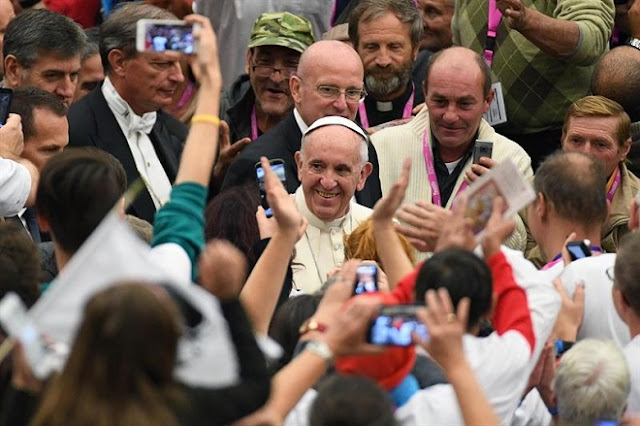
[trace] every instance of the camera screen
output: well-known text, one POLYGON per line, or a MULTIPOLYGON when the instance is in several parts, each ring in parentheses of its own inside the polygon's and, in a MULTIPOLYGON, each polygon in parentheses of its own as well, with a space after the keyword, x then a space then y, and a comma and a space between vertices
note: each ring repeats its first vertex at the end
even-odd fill
POLYGON ((428 331, 425 325, 420 322, 414 314, 386 314, 382 313, 375 320, 371 327, 369 339, 370 343, 377 345, 410 346, 412 343, 412 333, 416 332, 421 339, 426 341, 428 338, 428 331))
MULTIPOLYGON (((264 183, 264 179, 265 173, 263 167, 256 167, 256 176, 258 180, 260 194, 262 207, 264 208, 267 217, 271 217, 273 213, 272 209, 268 205, 266 198, 266 193, 264 183)), ((282 182, 286 182, 286 174, 285 169, 283 163, 270 164, 272 170, 278 177, 282 182)))
POLYGON ((360 265, 356 272, 356 280, 354 288, 354 294, 356 295, 364 293, 369 293, 378 291, 377 269, 376 265, 360 265))
POLYGON ((181 52, 187 54, 191 54, 195 53, 193 32, 193 25, 163 24, 151 24, 146 27, 145 36, 145 51, 159 52, 163 52, 168 50, 181 52))

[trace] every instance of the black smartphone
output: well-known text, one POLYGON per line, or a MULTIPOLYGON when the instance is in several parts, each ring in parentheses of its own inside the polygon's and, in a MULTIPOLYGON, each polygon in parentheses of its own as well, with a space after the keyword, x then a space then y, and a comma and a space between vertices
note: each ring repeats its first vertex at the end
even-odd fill
POLYGON ((0 126, 3 126, 7 121, 13 96, 13 90, 9 88, 0 88, 0 126))
POLYGON ((493 142, 487 141, 476 140, 474 145, 473 154, 473 158, 472 160, 473 164, 478 164, 481 157, 485 157, 490 158, 492 157, 492 150, 493 142))
MULTIPOLYGON (((265 187, 264 180, 265 173, 259 161, 255 166, 257 181, 258 179, 258 184, 261 202, 262 207, 263 207, 268 218, 272 217, 273 212, 268 204, 267 200, 265 187)), ((284 161, 281 159, 274 159, 270 160, 270 164, 271 168, 278 177, 284 184, 286 181, 286 174, 284 166, 284 161)))
POLYGON ((415 332, 423 341, 427 340, 429 336, 427 328, 417 317, 417 313, 418 309, 425 309, 423 306, 411 305, 382 306, 379 313, 372 323, 368 331, 367 342, 377 345, 398 346, 409 346, 413 344, 411 335, 415 332))
POLYGON ((588 240, 581 241, 571 241, 566 244, 567 249, 572 261, 574 261, 581 258, 588 257, 592 255, 592 253, 590 249, 588 240))
POLYGON ((378 269, 376 265, 368 264, 361 264, 356 271, 356 275, 354 287, 353 295, 376 292, 378 291, 378 269))

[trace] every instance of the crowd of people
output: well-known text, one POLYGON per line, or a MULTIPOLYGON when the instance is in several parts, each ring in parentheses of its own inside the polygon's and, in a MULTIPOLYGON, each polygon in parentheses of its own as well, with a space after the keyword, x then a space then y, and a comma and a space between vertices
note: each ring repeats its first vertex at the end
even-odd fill
POLYGON ((640 179, 640 0, 331 0, 147 0, 142 2, 77 0, 0 0, 1 102, 8 115, 0 127, 0 425, 433 425, 640 425, 640 179), (138 30, 140 20, 168 20, 184 29, 189 47, 177 49, 138 30), (526 187, 509 180, 483 194, 482 224, 473 223, 468 215, 471 196, 508 162, 526 187), (528 194, 529 204, 510 217, 510 202, 528 194))

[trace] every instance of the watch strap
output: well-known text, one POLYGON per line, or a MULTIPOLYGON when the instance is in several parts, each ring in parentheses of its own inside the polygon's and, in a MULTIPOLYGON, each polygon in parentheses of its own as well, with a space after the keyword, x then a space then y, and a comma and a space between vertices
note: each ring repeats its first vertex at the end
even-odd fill
POLYGON ((306 345, 305 350, 306 350, 320 357, 325 360, 325 362, 329 365, 333 363, 333 352, 329 347, 326 342, 318 340, 312 340, 306 345))

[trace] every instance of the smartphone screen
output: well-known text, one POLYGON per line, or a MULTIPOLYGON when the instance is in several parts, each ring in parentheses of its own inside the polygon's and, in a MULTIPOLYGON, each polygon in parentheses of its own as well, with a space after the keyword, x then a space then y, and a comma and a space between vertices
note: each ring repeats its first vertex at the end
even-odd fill
POLYGON ((493 143, 490 141, 484 141, 476 140, 473 151, 473 158, 472 160, 473 164, 478 164, 481 157, 485 157, 490 158, 492 157, 492 147, 493 143))
POLYGON ((416 315, 417 309, 423 309, 425 308, 413 305, 398 305, 394 306, 385 306, 381 308, 380 313, 374 320, 369 330, 367 342, 377 345, 400 346, 408 346, 412 345, 412 335, 415 331, 422 340, 426 341, 429 337, 427 327, 419 321, 416 315))
MULTIPOLYGON (((264 177, 265 175, 264 170, 258 162, 255 166, 261 202, 261 204, 268 218, 272 217, 273 212, 269 205, 268 206, 264 181, 264 177)), ((286 182, 286 174, 284 166, 284 161, 281 159, 275 159, 270 161, 271 168, 278 177, 283 183, 286 182)))
POLYGON ((353 295, 376 292, 378 291, 378 269, 376 265, 366 264, 361 264, 357 269, 353 295))
POLYGON ((586 257, 588 257, 592 255, 591 251, 587 244, 583 241, 571 241, 567 243, 566 247, 568 251, 572 261, 586 257))
POLYGON ((10 108, 11 103, 13 95, 13 90, 8 88, 0 88, 0 126, 3 126, 6 122, 9 114, 10 108))
POLYGON ((185 54, 193 54, 197 52, 197 46, 193 35, 194 25, 182 21, 141 19, 137 22, 137 30, 136 47, 138 51, 145 52, 157 52, 174 51, 181 52, 185 54))

